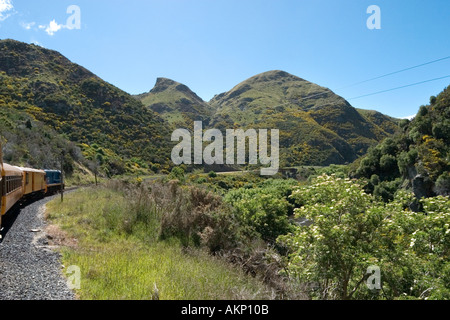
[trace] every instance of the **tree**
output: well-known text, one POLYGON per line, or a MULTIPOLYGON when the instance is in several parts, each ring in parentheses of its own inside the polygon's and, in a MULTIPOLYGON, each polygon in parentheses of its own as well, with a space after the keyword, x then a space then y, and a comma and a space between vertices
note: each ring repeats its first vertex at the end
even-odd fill
POLYGON ((342 179, 324 175, 318 177, 310 187, 302 188, 293 192, 292 197, 299 203, 305 204, 300 208, 295 210, 296 216, 306 218, 314 223, 309 227, 298 227, 291 235, 279 237, 279 241, 288 247, 291 251, 289 266, 289 273, 298 277, 301 282, 315 284, 312 295, 321 299, 337 298, 342 299, 351 299, 367 277, 365 272, 368 266, 377 262, 368 252, 373 251, 373 235, 382 222, 383 215, 381 209, 373 205, 374 199, 364 192, 359 184, 355 183, 349 179, 342 179))
POLYGON ((322 299, 362 299, 384 298, 388 299, 413 298, 448 299, 450 295, 450 261, 449 257, 450 239, 449 217, 450 199, 446 197, 438 197, 419 200, 423 206, 425 213, 417 213, 410 210, 408 206, 414 198, 414 194, 403 191, 397 192, 393 201, 385 203, 364 192, 361 186, 355 181, 328 176, 320 176, 309 186, 303 187, 293 192, 292 197, 302 206, 294 211, 296 216, 306 218, 313 223, 309 226, 299 226, 290 234, 279 237, 278 242, 286 247, 290 253, 286 272, 292 277, 309 286, 311 297, 322 299), (380 290, 370 291, 365 285, 367 268, 374 265, 380 268, 382 280, 380 290))
POLYGON ((98 177, 100 166, 99 162, 94 160, 95 161, 88 161, 87 164, 88 167, 91 172, 94 173, 96 187, 98 184, 98 177))

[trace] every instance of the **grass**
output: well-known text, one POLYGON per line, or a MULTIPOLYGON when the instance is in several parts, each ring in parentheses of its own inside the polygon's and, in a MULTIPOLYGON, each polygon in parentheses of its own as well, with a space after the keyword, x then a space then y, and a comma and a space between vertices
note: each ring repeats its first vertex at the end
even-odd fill
POLYGON ((64 203, 55 200, 47 204, 47 217, 51 223, 57 225, 72 245, 61 248, 63 262, 65 266, 75 265, 81 268, 81 289, 76 292, 79 298, 85 300, 98 300, 151 299, 155 285, 158 289, 160 299, 169 300, 260 299, 270 298, 269 290, 259 281, 242 273, 242 271, 199 249, 184 249, 177 239, 159 240, 160 216, 161 212, 147 203, 128 201, 123 193, 102 187, 81 189, 66 195, 64 203))

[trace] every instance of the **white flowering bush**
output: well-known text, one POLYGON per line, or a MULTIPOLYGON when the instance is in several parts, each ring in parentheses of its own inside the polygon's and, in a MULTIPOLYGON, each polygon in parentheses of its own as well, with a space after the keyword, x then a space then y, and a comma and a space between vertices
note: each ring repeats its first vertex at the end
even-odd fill
POLYGON ((439 197, 421 200, 425 212, 417 213, 410 211, 408 205, 413 199, 413 195, 404 191, 397 192, 395 199, 387 204, 364 192, 362 186, 356 181, 323 175, 316 178, 310 186, 302 187, 294 191, 291 196, 300 207, 294 210, 296 216, 309 219, 312 223, 309 227, 299 226, 291 234, 278 237, 278 242, 287 247, 290 253, 286 272, 308 286, 312 297, 322 299, 363 299, 426 298, 441 299, 450 297, 449 279, 450 275, 449 254, 449 229, 450 201, 448 197, 439 197), (368 266, 377 265, 381 271, 381 287, 377 290, 369 290, 365 283, 370 275, 366 273, 368 266))

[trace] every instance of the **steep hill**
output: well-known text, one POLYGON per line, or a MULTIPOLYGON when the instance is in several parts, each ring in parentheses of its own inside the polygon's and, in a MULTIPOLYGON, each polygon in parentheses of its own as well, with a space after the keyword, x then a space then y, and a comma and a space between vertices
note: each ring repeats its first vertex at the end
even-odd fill
POLYGON ((374 145, 391 134, 397 125, 395 120, 377 113, 359 111, 351 106, 347 101, 326 88, 317 85, 283 71, 270 71, 255 76, 239 84, 229 91, 216 96, 208 103, 217 110, 210 125, 220 128, 226 128, 238 126, 255 128, 280 129, 281 133, 280 141, 283 165, 327 165, 333 163, 340 164, 353 161, 359 156, 363 155, 369 147, 374 145))
POLYGON ((167 78, 158 78, 154 87, 150 92, 135 96, 139 100, 147 107, 156 112, 174 128, 192 128, 193 122, 198 120, 207 123, 214 112, 211 107, 185 85, 167 78))
POLYGON ((100 147, 100 153, 108 152, 114 160, 105 157, 101 153, 98 159, 101 165, 114 165, 107 168, 115 173, 120 173, 126 170, 124 159, 132 159, 136 163, 167 163, 170 156, 170 133, 163 119, 127 93, 104 81, 86 69, 71 62, 58 52, 12 40, 1 40, 0 45, 0 107, 6 107, 25 112, 70 140, 88 148, 94 143, 100 147))

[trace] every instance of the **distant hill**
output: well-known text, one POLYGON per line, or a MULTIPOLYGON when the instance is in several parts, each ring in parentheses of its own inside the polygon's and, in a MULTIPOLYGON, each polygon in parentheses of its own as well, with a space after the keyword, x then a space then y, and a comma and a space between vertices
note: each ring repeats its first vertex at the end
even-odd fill
POLYGON ((217 95, 206 103, 186 86, 167 78, 158 78, 155 87, 148 93, 134 96, 166 120, 174 127, 192 129, 194 120, 203 120, 205 128, 217 128, 223 131, 230 128, 272 128, 281 130, 281 160, 283 166, 304 165, 321 165, 349 163, 365 153, 369 147, 375 145, 398 130, 398 120, 375 111, 354 109, 347 101, 330 90, 285 72, 276 70, 257 75, 239 84, 227 92, 217 95))
POLYGON ((138 166, 147 163, 168 163, 170 156, 170 133, 164 120, 129 94, 106 82, 84 68, 71 62, 59 53, 34 45, 11 40, 1 40, 0 45, 0 106, 24 112, 86 149, 94 144, 98 147, 97 161, 112 173, 124 173, 127 169, 124 161, 131 160, 130 166, 138 166))
POLYGON ((373 110, 357 109, 357 110, 362 116, 366 118, 366 120, 379 127, 384 131, 389 134, 393 134, 398 131, 399 127, 398 128, 398 124, 400 120, 383 114, 377 111, 373 110))
POLYGON ((207 123, 213 114, 212 108, 185 85, 167 78, 158 78, 154 87, 150 92, 135 96, 139 100, 147 107, 156 112, 174 128, 192 128, 193 122, 198 120, 207 123))
POLYGON ((363 155, 369 147, 374 145, 394 132, 397 126, 397 120, 378 113, 355 109, 347 101, 330 90, 285 72, 276 70, 263 73, 255 76, 239 84, 229 91, 215 96, 209 103, 216 111, 211 122, 212 126, 224 127, 236 126, 266 128, 278 128, 283 132, 280 138, 283 165, 316 165, 341 164, 354 161, 357 157, 363 155))
POLYGON ((354 109, 347 101, 330 90, 283 71, 270 71, 255 76, 239 84, 229 91, 215 96, 211 101, 205 102, 184 84, 165 78, 158 78, 153 89, 147 93, 133 96, 104 81, 86 69, 70 61, 58 52, 12 40, 1 40, 0 45, 0 106, 28 115, 33 120, 81 147, 84 155, 98 164, 109 174, 120 174, 141 168, 170 169, 170 155, 173 144, 170 140, 172 130, 176 128, 192 128, 194 120, 203 120, 205 128, 263 128, 280 130, 281 166, 342 164, 351 162, 397 130, 397 120, 374 111, 354 109))

